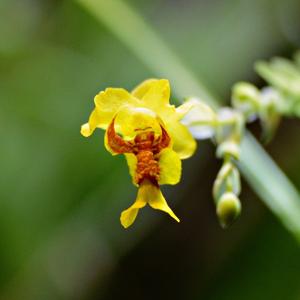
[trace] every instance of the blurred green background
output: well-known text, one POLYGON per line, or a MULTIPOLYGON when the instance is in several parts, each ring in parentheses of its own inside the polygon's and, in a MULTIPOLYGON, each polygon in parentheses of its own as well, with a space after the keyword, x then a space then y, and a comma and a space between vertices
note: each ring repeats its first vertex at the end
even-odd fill
MULTIPOLYGON (((197 155, 185 162, 182 182, 177 186, 163 188, 167 198, 181 220, 180 225, 159 212, 146 208, 142 210, 133 227, 126 231, 119 225, 119 213, 134 201, 136 190, 131 184, 125 160, 121 157, 112 157, 103 147, 103 132, 99 130, 88 140, 80 136, 80 125, 86 121, 93 107, 93 96, 107 86, 123 87, 129 90, 146 78, 160 76, 153 73, 115 36, 76 1, 42 0, 0 0, 0 128, 1 136, 0 159, 1 172, 0 189, 0 299, 48 300, 53 299, 228 299, 300 299, 300 246, 264 206, 244 181, 242 194, 243 212, 240 220, 225 232, 218 224, 211 194, 212 185, 221 163, 214 158, 214 148, 209 141, 199 143, 197 155)), ((253 71, 253 63, 259 59, 268 59, 275 55, 290 57, 300 46, 300 0, 224 0, 155 0, 149 1, 127 0, 128 4, 134 8, 187 65, 224 104, 229 103, 231 85, 240 80, 249 80, 261 87, 264 83, 253 71)), ((267 150, 298 188, 300 188, 300 122, 296 120, 285 120, 267 150)), ((258 137, 261 130, 255 123, 251 128, 258 137)), ((130 20, 125 19, 121 21, 125 27, 130 20)), ((140 36, 133 42, 139 44, 140 36)))

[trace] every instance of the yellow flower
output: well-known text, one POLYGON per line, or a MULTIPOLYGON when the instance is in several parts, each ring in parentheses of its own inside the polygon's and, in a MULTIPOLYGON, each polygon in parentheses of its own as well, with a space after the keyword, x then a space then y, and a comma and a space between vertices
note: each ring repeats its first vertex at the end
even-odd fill
POLYGON ((96 128, 106 129, 105 140, 106 149, 114 155, 122 154, 126 157, 133 183, 138 187, 138 195, 133 205, 126 210, 122 212, 120 220, 122 225, 127 229, 134 221, 140 208, 148 204, 153 208, 164 211, 179 222, 179 220, 168 205, 158 185, 167 184, 175 185, 180 181, 181 171, 181 160, 190 157, 196 149, 196 143, 189 131, 180 121, 191 107, 184 105, 177 108, 169 104, 170 92, 169 80, 149 79, 140 84, 130 93, 120 88, 108 88, 94 97, 95 107, 89 118, 89 122, 81 126, 81 134, 86 137, 90 136, 96 128))

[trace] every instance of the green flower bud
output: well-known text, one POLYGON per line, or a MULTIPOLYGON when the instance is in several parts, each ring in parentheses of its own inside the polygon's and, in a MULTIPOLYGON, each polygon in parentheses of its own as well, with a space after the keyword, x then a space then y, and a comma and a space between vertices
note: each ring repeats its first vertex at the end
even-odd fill
POLYGON ((232 103, 233 107, 237 109, 243 113, 248 117, 246 118, 252 118, 252 117, 256 112, 259 106, 260 97, 260 93, 258 89, 253 85, 249 83, 244 82, 240 82, 236 84, 235 84, 233 88, 232 95, 232 103))
POLYGON ((240 214, 241 210, 241 205, 240 201, 235 194, 234 194, 230 192, 227 192, 222 195, 217 204, 217 206, 216 210, 220 223, 223 228, 226 228, 232 224, 237 218, 240 214))
POLYGON ((261 89, 261 105, 259 111, 259 115, 261 122, 263 133, 262 138, 265 143, 268 143, 272 138, 279 124, 281 116, 280 117, 280 112, 282 105, 280 96, 278 92, 274 89, 270 87, 261 89))
POLYGON ((223 158, 227 155, 229 155, 236 159, 237 160, 239 160, 240 156, 240 147, 238 143, 237 144, 234 140, 230 140, 224 142, 218 146, 216 154, 218 158, 223 158))

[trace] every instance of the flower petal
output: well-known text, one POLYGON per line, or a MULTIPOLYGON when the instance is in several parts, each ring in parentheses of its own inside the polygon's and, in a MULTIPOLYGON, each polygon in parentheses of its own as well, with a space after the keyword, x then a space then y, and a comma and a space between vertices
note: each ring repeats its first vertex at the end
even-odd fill
POLYGON ((156 186, 151 183, 149 183, 148 190, 147 192, 149 193, 149 200, 148 202, 151 207, 155 209, 163 211, 170 215, 170 216, 178 222, 181 222, 168 205, 158 186, 156 186))
POLYGON ((147 201, 146 203, 147 198, 145 194, 147 194, 147 189, 142 185, 141 185, 138 191, 137 199, 136 200, 134 204, 127 209, 122 212, 120 217, 120 221, 123 227, 126 228, 127 228, 132 225, 136 218, 138 213, 139 209, 144 207, 147 203, 147 201))
POLYGON ((133 91, 133 95, 138 95, 143 97, 139 97, 145 106, 158 112, 160 110, 165 106, 169 106, 170 92, 170 85, 168 80, 164 79, 156 80, 152 79, 145 82, 133 91))
POLYGON ((124 154, 128 165, 130 176, 131 174, 133 184, 137 186, 136 178, 135 174, 136 176, 137 159, 136 155, 135 155, 131 153, 128 153, 124 154))
POLYGON ((123 227, 128 228, 135 220, 138 213, 139 209, 143 207, 148 203, 152 208, 156 209, 161 210, 167 213, 178 222, 180 222, 177 216, 176 216, 168 205, 160 190, 158 186, 154 185, 153 183, 148 180, 144 180, 140 186, 138 192, 137 198, 134 204, 126 210, 121 213, 120 221, 123 227))
POLYGON ((157 83, 158 79, 147 79, 134 88, 131 93, 133 96, 139 99, 142 99, 147 92, 148 92, 151 87, 157 83))
POLYGON ((115 115, 123 106, 130 105, 135 106, 139 105, 139 101, 128 92, 124 89, 118 88, 108 88, 104 91, 102 91, 97 95, 95 96, 94 100, 99 118, 99 122, 98 126, 104 129, 106 129, 115 115))
POLYGON ((159 161, 160 174, 158 183, 161 185, 164 184, 169 184, 173 185, 178 183, 180 181, 181 173, 181 161, 177 153, 171 149, 169 148, 165 148, 167 149, 162 150, 160 154, 159 161))
POLYGON ((98 125, 100 121, 99 118, 99 116, 96 109, 94 109, 91 114, 89 118, 89 119, 88 123, 83 124, 81 127, 81 133, 84 137, 88 137, 91 135, 98 125))
POLYGON ((197 146, 196 142, 193 137, 189 130, 182 124, 178 121, 177 120, 173 120, 167 123, 166 121, 167 126, 167 130, 168 132, 171 136, 173 144, 173 150, 179 155, 180 159, 184 159, 188 158, 193 155, 195 151, 197 146))

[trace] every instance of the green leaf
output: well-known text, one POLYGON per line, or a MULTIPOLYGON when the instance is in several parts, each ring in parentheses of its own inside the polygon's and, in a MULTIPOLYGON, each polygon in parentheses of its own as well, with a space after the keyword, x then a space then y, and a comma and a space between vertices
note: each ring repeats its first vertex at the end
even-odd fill
POLYGON ((283 93, 296 98, 297 101, 300 101, 300 71, 295 64, 290 61, 286 59, 280 58, 275 58, 268 62, 257 62, 255 68, 258 74, 262 77, 271 85, 283 92, 283 93))

